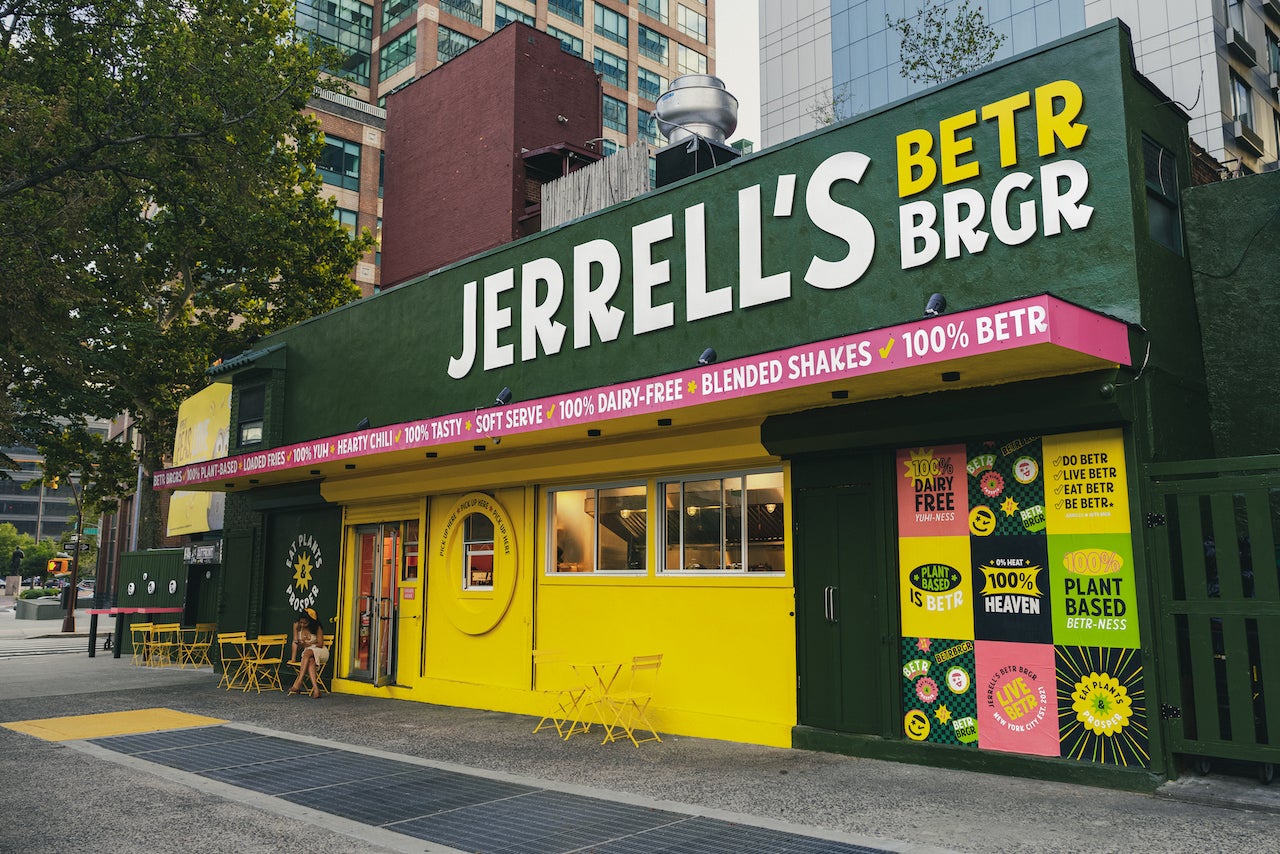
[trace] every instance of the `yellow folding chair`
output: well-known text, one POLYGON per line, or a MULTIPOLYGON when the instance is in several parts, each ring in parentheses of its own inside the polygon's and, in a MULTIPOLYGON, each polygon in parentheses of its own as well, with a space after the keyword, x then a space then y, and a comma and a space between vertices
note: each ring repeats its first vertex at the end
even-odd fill
POLYGON ((164 667, 179 662, 179 651, 181 643, 181 625, 177 623, 153 624, 147 643, 147 661, 152 666, 164 667))
POLYGON ((629 738, 636 747, 647 741, 656 741, 660 743, 661 739, 649 719, 648 712, 663 658, 662 654, 634 656, 631 666, 626 687, 620 690, 611 690, 603 695, 603 705, 607 712, 605 727, 606 734, 602 744, 618 740, 624 735, 629 738), (649 733, 647 737, 636 739, 636 732, 649 733))
POLYGON ((580 717, 580 706, 588 688, 576 678, 576 673, 566 664, 566 655, 556 651, 533 650, 535 685, 538 691, 547 697, 546 711, 533 730, 534 734, 545 728, 553 727, 561 738, 567 738, 572 731, 587 731, 589 724, 582 722, 582 730, 575 729, 575 723, 580 717))
POLYGON ((212 665, 209 656, 209 649, 212 643, 216 625, 211 623, 202 623, 192 627, 181 629, 179 640, 178 659, 179 666, 184 668, 188 665, 194 668, 212 665))
POLYGON ((247 653, 247 637, 245 632, 216 633, 220 661, 223 673, 217 686, 229 689, 242 687, 241 681, 245 676, 247 653))
POLYGON ((147 663, 148 646, 150 635, 154 625, 152 622, 135 622, 130 625, 130 635, 132 651, 132 663, 136 665, 142 665, 147 663))
POLYGON ((248 642, 249 655, 246 661, 247 680, 242 690, 253 688, 259 692, 266 688, 283 691, 279 676, 279 667, 284 662, 283 653, 285 644, 290 640, 288 634, 261 635, 256 639, 248 642))

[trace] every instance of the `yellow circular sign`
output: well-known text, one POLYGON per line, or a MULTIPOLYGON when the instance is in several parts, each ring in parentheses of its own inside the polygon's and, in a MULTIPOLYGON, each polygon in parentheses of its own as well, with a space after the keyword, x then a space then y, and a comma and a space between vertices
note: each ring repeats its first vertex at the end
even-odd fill
MULTIPOLYGON (((431 573, 433 596, 438 596, 451 623, 462 632, 472 635, 484 634, 499 625, 513 600, 518 580, 518 569, 515 528, 509 515, 495 498, 485 493, 475 492, 460 497, 447 513, 445 522, 434 542, 431 573), (484 577, 485 585, 468 589, 465 578, 473 584, 478 575, 467 576, 468 549, 463 536, 464 522, 472 514, 484 515, 492 524, 493 536, 491 562, 484 577)), ((485 549, 485 563, 491 560, 485 549)))

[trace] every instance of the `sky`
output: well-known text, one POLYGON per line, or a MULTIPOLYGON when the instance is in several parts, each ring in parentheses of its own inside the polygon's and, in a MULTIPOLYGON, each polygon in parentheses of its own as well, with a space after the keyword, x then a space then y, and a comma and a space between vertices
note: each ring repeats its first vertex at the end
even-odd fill
POLYGON ((758 148, 760 144, 760 81, 758 15, 758 0, 718 0, 715 8, 716 76, 723 80, 729 92, 739 99, 738 129, 730 138, 730 142, 745 138, 751 140, 758 148))

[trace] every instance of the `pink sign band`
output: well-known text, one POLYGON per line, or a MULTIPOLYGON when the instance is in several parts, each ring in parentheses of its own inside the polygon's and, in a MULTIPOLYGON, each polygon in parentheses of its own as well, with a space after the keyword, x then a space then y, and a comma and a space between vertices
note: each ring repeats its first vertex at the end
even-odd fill
POLYGON ((162 470, 153 475, 153 489, 177 489, 245 475, 277 472, 322 463, 386 453, 607 421, 617 418, 674 411, 693 406, 984 355, 1050 344, 1118 365, 1130 365, 1127 326, 1123 323, 1045 294, 1003 304, 946 315, 624 383, 375 428, 162 470))

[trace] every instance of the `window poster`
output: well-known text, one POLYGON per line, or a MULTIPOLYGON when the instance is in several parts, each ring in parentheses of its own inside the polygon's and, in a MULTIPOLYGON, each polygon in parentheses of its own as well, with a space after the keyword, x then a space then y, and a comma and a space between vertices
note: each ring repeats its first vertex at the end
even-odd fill
POLYGON ((909 739, 999 751, 1125 765, 1147 765, 1146 716, 1123 440, 1119 429, 1042 436, 1025 436, 898 450, 897 487, 904 736, 909 739))

